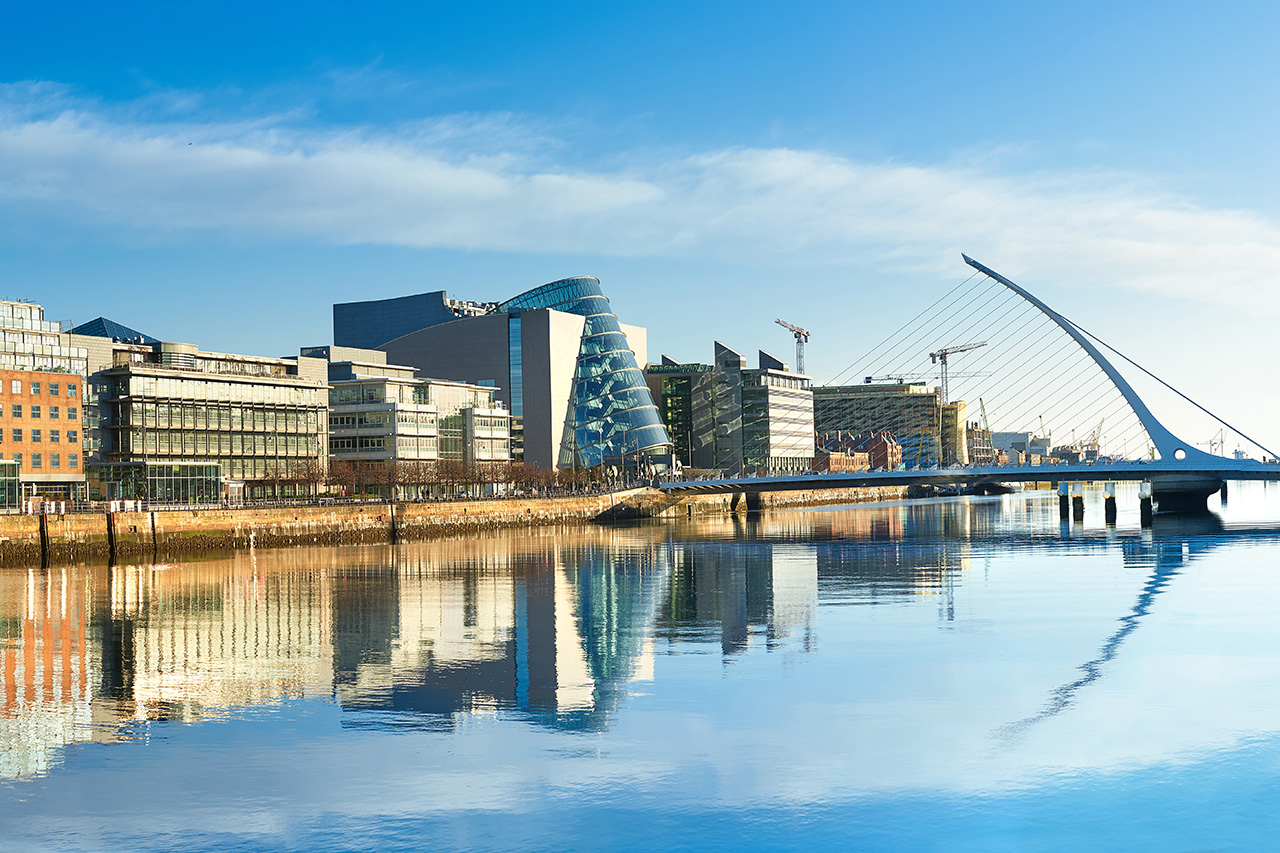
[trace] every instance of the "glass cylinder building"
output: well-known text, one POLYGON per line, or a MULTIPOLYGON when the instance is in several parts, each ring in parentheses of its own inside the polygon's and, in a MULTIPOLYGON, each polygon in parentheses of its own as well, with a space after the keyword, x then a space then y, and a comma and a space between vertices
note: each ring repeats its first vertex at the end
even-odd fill
POLYGON ((568 457, 560 461, 566 466, 575 453, 580 465, 625 464, 642 456, 664 455, 670 453, 670 438, 646 384, 646 379, 599 283, 595 277, 575 277, 546 284, 501 303, 496 310, 512 314, 524 309, 549 309, 582 316, 585 320, 575 371, 571 433, 561 447, 568 457))

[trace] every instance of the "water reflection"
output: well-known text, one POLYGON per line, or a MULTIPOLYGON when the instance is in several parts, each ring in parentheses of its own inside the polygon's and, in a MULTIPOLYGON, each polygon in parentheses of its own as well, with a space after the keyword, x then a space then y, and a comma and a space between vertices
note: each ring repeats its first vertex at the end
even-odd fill
POLYGON ((935 606, 942 628, 956 624, 956 597, 994 553, 1013 548, 1050 547, 1058 553, 1117 553, 1124 566, 1147 573, 1135 598, 1068 682, 1051 690, 1039 711, 1004 728, 1008 739, 1072 707, 1082 691, 1100 678, 1184 567, 1204 553, 1246 535, 1252 541, 1280 541, 1275 529, 1225 530, 1213 517, 1191 521, 1158 519, 1154 531, 1075 531, 1060 541, 1054 502, 1027 497, 863 507, 852 511, 776 513, 749 520, 722 517, 612 529, 525 532, 398 546, 270 551, 183 564, 0 570, 0 779, 45 774, 66 744, 150 737, 155 722, 222 719, 306 699, 337 704, 345 726, 360 729, 419 728, 448 731, 475 715, 491 715, 557 730, 604 731, 655 675, 655 656, 678 646, 736 661, 753 650, 813 653, 817 647, 819 606, 935 606))

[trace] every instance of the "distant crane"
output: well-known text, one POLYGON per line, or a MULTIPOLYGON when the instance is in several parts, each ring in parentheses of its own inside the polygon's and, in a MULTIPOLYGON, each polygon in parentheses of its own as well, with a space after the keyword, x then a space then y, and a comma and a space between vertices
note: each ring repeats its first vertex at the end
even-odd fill
POLYGON ((810 335, 809 331, 780 319, 776 319, 775 323, 785 328, 793 333, 796 341, 796 373, 805 374, 804 355, 804 345, 808 340, 810 335))
POLYGON ((966 352, 986 346, 987 342, 981 341, 950 347, 945 347, 929 354, 932 363, 940 365, 940 379, 941 401, 944 405, 950 401, 948 383, 948 356, 966 352))

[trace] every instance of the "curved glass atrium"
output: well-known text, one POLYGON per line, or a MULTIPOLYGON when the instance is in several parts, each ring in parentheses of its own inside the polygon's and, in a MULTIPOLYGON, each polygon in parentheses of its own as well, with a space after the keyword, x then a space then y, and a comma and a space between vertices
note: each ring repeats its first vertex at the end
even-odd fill
POLYGON ((568 464, 575 447, 580 465, 616 464, 643 454, 668 454, 671 440, 648 390, 644 375, 597 280, 593 277, 576 277, 543 285, 502 303, 497 310, 509 313, 519 309, 550 309, 586 317, 577 361, 573 394, 574 415, 572 433, 562 450, 562 464, 568 464))

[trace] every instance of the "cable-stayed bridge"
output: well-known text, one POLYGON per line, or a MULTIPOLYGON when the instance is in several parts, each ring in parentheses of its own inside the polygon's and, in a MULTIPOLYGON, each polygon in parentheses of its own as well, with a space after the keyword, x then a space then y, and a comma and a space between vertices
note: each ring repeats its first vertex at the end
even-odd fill
MULTIPOLYGON (((745 494, 750 508, 761 492, 911 485, 978 486, 991 483, 1148 481, 1160 510, 1204 510, 1206 497, 1220 490, 1227 480, 1280 480, 1277 455, 1193 401, 1109 345, 1048 307, 1024 288, 966 255, 963 260, 975 271, 962 285, 930 306, 840 375, 865 376, 869 385, 875 376, 922 376, 936 370, 938 352, 963 353, 967 372, 955 372, 956 360, 951 365, 949 398, 980 402, 984 417, 1008 427, 1034 428, 1058 425, 1059 434, 1089 431, 1093 459, 1062 464, 955 464, 961 460, 939 458, 923 466, 906 459, 902 469, 778 476, 760 476, 665 483, 661 488, 672 494, 745 494), (1232 458, 1205 451, 1168 430, 1124 376, 1102 352, 1103 347, 1161 387, 1210 417, 1222 428, 1263 452, 1269 461, 1258 462, 1239 453, 1232 458), (961 340, 984 342, 950 348, 945 345, 961 340), (1104 424, 1112 427, 1104 440, 1109 452, 1101 452, 1104 424)), ((948 386, 946 357, 941 366, 941 387, 948 386)))

